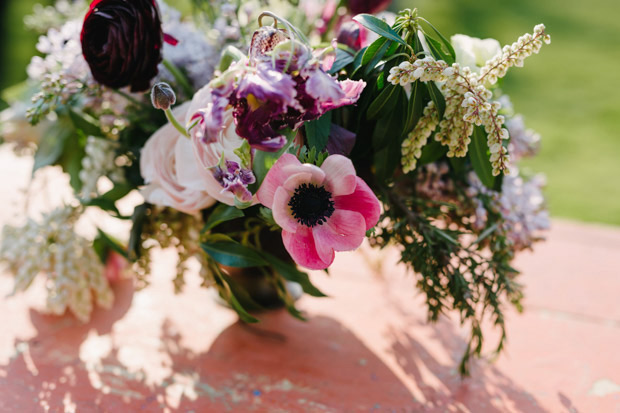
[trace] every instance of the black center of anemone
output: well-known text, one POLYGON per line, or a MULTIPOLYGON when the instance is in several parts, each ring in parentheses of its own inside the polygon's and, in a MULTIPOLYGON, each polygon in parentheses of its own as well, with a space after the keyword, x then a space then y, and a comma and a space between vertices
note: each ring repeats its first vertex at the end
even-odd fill
POLYGON ((327 191, 324 187, 303 183, 295 191, 288 204, 291 208, 294 218, 301 224, 311 227, 317 225, 321 225, 334 213, 334 202, 331 197, 331 193, 327 191))

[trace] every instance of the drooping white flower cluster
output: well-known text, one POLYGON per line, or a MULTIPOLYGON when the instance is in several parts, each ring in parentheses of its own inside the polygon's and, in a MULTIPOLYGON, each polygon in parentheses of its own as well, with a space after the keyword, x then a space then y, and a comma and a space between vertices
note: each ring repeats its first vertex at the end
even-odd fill
POLYGON ((468 176, 469 187, 466 192, 476 202, 476 209, 474 225, 479 229, 484 228, 487 220, 487 212, 478 196, 485 195, 490 198, 491 208, 502 215, 501 230, 505 232, 507 239, 515 251, 531 248, 532 244, 536 241, 542 240, 541 231, 549 229, 550 225, 550 219, 542 192, 545 182, 544 176, 536 175, 528 180, 519 175, 519 171, 515 167, 509 175, 504 176, 501 193, 493 191, 484 186, 475 173, 471 172, 468 176))
POLYGON ((6 263, 15 276, 14 293, 26 290, 38 274, 44 274, 46 278, 47 300, 47 308, 51 313, 61 315, 68 309, 79 319, 84 322, 88 321, 95 304, 108 309, 113 303, 113 294, 103 274, 103 267, 93 249, 90 241, 75 233, 74 226, 80 215, 81 210, 68 206, 64 206, 44 215, 39 222, 29 219, 25 225, 20 227, 4 226, 2 244, 0 248, 0 262, 6 263))
POLYGON ((391 68, 387 80, 394 85, 398 85, 405 86, 418 80, 425 82, 431 81, 435 81, 439 82, 444 80, 446 76, 443 71, 448 67, 446 63, 442 61, 435 61, 430 55, 422 59, 418 59, 413 62, 407 61, 403 61, 397 66, 391 68))
POLYGON ((82 169, 79 173, 80 180, 82 181, 82 198, 86 199, 90 199, 99 195, 97 187, 100 178, 107 175, 113 182, 119 182, 124 179, 122 171, 116 164, 115 142, 106 139, 89 136, 85 148, 86 154, 82 160, 82 169))
POLYGON ((414 129, 402 143, 402 161, 403 171, 407 173, 414 170, 417 164, 417 160, 421 157, 422 149, 426 144, 428 139, 439 123, 438 115, 433 102, 431 100, 424 110, 423 115, 417 123, 414 129))
MULTIPOLYGON (((424 81, 442 82, 440 89, 445 98, 446 106, 443 117, 439 123, 435 139, 448 147, 448 157, 465 157, 475 125, 484 126, 494 176, 503 172, 508 175, 509 155, 502 142, 510 137, 508 131, 503 125, 506 119, 498 113, 502 104, 491 101, 493 93, 485 87, 486 82, 493 83, 500 77, 504 76, 508 68, 514 65, 521 65, 524 58, 538 52, 543 42, 549 43, 550 39, 544 30, 544 25, 537 25, 534 30, 534 34, 522 36, 517 42, 510 46, 506 46, 500 56, 489 61, 481 70, 479 75, 467 67, 461 67, 457 62, 450 66, 442 60, 436 61, 430 56, 410 62, 404 62, 391 70, 388 79, 391 84, 404 86, 417 80, 424 81)), ((409 158, 419 152, 404 151, 401 164, 409 170, 416 165, 409 158)), ((420 122, 429 122, 429 117, 438 115, 436 109, 426 111, 420 122)), ((413 142, 424 141, 422 136, 418 137, 414 134, 407 139, 413 142)), ((416 129, 412 133, 427 133, 426 128, 416 129)))
POLYGON ((527 33, 520 37, 516 42, 509 46, 504 46, 501 53, 487 62, 480 72, 480 82, 486 80, 492 84, 496 83, 498 79, 504 77, 508 69, 513 66, 522 67, 525 59, 533 54, 537 54, 544 43, 549 45, 551 41, 550 36, 545 33, 545 27, 542 23, 534 27, 533 34, 527 33))

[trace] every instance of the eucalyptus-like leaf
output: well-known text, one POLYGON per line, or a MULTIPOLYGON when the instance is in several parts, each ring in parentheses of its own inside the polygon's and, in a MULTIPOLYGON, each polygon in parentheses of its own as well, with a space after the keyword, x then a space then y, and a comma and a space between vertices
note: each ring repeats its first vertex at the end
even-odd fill
POLYGON ((399 43, 407 47, 411 47, 398 34, 384 21, 372 15, 368 14, 360 14, 352 18, 356 21, 361 24, 368 29, 376 33, 385 38, 399 43))
POLYGON ((235 207, 224 204, 219 204, 210 214, 201 232, 204 233, 210 230, 224 222, 243 217, 245 212, 235 207))
POLYGON ((263 266, 268 264, 262 256, 254 249, 235 242, 219 241, 221 242, 207 242, 201 243, 201 248, 217 262, 222 265, 233 267, 244 268, 250 267, 263 266))

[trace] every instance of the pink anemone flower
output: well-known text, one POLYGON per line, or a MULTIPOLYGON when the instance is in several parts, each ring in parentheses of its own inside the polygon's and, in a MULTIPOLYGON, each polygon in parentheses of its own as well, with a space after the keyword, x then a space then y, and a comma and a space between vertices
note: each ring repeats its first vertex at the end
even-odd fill
POLYGON ((377 224, 381 211, 380 204, 377 198, 365 182, 357 176, 352 161, 341 155, 331 155, 324 162, 320 168, 312 164, 302 164, 293 154, 284 154, 269 171, 257 193, 258 200, 265 206, 272 209, 274 220, 281 227, 284 246, 296 263, 309 269, 325 269, 332 264, 336 251, 350 251, 359 247, 365 237, 366 231, 377 224))

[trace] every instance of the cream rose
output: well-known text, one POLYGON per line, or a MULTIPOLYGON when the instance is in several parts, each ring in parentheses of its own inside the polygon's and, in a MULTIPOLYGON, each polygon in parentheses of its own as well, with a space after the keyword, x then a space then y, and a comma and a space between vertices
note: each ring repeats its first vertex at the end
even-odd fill
MULTIPOLYGON (((225 191, 214 177, 210 169, 218 165, 222 157, 227 160, 241 163, 241 159, 233 152, 243 144, 244 139, 237 135, 233 115, 232 108, 227 108, 223 114, 223 126, 218 135, 212 138, 209 143, 205 143, 192 129, 191 134, 191 142, 196 162, 200 165, 200 175, 195 178, 202 180, 209 194, 220 202, 230 205, 235 205, 235 195, 229 191, 225 191)), ((213 110, 213 105, 211 88, 205 86, 195 94, 187 112, 186 121, 188 125, 192 123, 192 116, 198 111, 203 111, 208 118, 213 110)), ((257 202, 254 196, 253 204, 257 202)))
MULTIPOLYGON (((193 150, 190 140, 179 134, 171 124, 166 124, 153 134, 146 143, 141 152, 140 167, 142 176, 147 184, 141 191, 146 201, 152 204, 171 207, 184 212, 192 214, 215 203, 215 197, 210 196, 204 180, 196 178, 201 175, 201 170, 193 154, 193 150)), ((172 111, 178 117, 184 117, 190 105, 186 103, 172 111)))
POLYGON ((451 37, 451 43, 455 50, 456 54, 456 62, 465 67, 469 67, 474 72, 479 73, 484 64, 489 60, 501 53, 501 45, 497 40, 489 38, 487 39, 481 39, 459 34, 458 34, 451 37))

